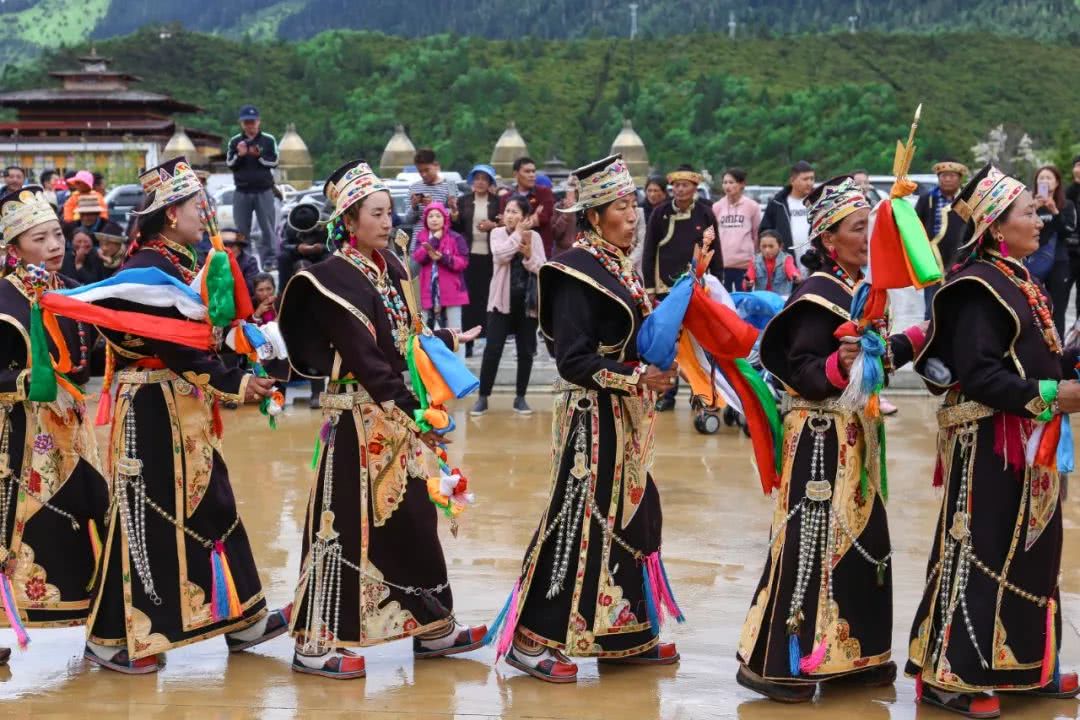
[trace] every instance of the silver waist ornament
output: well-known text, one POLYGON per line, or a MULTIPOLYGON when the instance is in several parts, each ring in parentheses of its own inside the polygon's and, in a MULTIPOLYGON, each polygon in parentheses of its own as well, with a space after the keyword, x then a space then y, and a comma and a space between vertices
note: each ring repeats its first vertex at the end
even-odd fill
POLYGON ((147 596, 155 606, 162 605, 162 599, 157 595, 152 575, 146 536, 146 485, 142 474, 143 462, 137 457, 136 436, 136 424, 133 411, 130 407, 124 416, 123 437, 123 454, 116 462, 116 477, 115 500, 118 506, 123 531, 127 539, 130 558, 147 596))
POLYGON ((549 526, 538 547, 553 533, 557 534, 556 538, 551 575, 546 595, 548 599, 554 598, 562 591, 568 571, 571 556, 574 550, 573 543, 581 526, 591 482, 592 470, 590 466, 590 446, 587 427, 592 405, 592 398, 584 397, 577 400, 576 409, 578 416, 573 434, 574 460, 566 481, 563 502, 559 512, 549 526))

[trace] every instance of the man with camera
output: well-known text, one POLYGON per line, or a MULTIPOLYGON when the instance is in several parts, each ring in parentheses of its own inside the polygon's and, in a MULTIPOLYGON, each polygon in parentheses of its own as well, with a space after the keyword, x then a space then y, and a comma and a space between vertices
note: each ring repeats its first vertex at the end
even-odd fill
POLYGON ((233 203, 234 219, 239 233, 250 238, 251 216, 254 211, 261 233, 258 246, 258 253, 264 270, 270 268, 275 261, 276 238, 274 232, 275 203, 273 170, 278 164, 278 152, 276 139, 271 135, 261 131, 260 114, 254 105, 246 105, 240 109, 239 120, 242 131, 229 141, 226 163, 233 173, 235 189, 233 203))

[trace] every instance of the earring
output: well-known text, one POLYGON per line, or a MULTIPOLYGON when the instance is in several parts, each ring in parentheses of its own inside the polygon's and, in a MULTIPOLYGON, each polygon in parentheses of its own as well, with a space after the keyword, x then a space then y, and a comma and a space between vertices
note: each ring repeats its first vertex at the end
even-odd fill
POLYGON ((7 255, 6 263, 9 268, 13 268, 17 267, 19 261, 17 256, 12 254, 7 255))
POLYGON ((997 235, 999 236, 994 236, 994 240, 998 243, 999 249, 1000 254, 1004 257, 1009 257, 1008 247, 1003 236, 997 235))
POLYGON ((177 221, 175 217, 176 216, 171 216, 168 221, 169 227, 174 230, 177 226, 177 221))
POLYGON ((838 254, 836 249, 837 248, 833 247, 828 249, 828 255, 830 259, 834 261, 838 259, 838 254))

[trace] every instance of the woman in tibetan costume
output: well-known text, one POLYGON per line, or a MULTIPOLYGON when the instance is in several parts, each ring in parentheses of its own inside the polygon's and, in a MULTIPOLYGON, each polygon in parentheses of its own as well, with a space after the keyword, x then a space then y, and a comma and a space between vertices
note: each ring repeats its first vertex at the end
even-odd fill
POLYGON ((1045 288, 1027 272, 1022 260, 1038 249, 1041 224, 1031 193, 1020 182, 987 165, 962 190, 951 211, 967 224, 964 248, 969 253, 935 297, 929 341, 915 366, 933 392, 946 395, 939 421, 936 485, 944 485, 942 507, 929 560, 925 593, 912 626, 907 673, 914 676, 921 701, 974 717, 996 717, 1001 713, 997 691, 1070 699, 1080 692, 1076 673, 1060 673, 1058 651, 1062 625, 1058 583, 1063 541, 1062 476, 1071 466, 1072 440, 1064 414, 1080 410, 1080 383, 1062 378, 1073 376, 1077 355, 1075 348, 1063 351, 1045 288))
MULTIPOLYGON (((289 609, 267 613, 257 569, 222 456, 219 402, 257 402, 271 391, 272 382, 225 366, 215 353, 153 338, 131 326, 126 332, 102 328, 115 371, 117 392, 110 434, 111 477, 114 496, 104 540, 104 561, 89 624, 87 658, 103 667, 126 673, 151 673, 164 665, 164 651, 224 634, 231 652, 241 651, 286 631, 289 609)), ((186 286, 196 278, 195 244, 201 240, 206 219, 201 183, 185 160, 179 157, 140 176, 146 198, 145 209, 138 212, 140 236, 122 271, 137 269, 155 277, 166 276, 186 286)), ((130 284, 121 296, 94 301, 108 312, 143 318, 144 326, 160 321, 183 321, 180 311, 144 297, 130 284)), ((102 399, 107 415, 109 369, 102 399)))
POLYGON ((613 156, 574 171, 580 183, 579 201, 563 212, 577 212, 582 233, 573 246, 540 270, 540 327, 557 363, 559 374, 553 421, 554 455, 550 498, 523 561, 521 575, 498 621, 498 653, 513 667, 548 682, 576 682, 578 667, 567 656, 599 658, 600 662, 635 664, 673 664, 679 659, 674 643, 659 643, 659 613, 664 599, 677 614, 659 559, 662 519, 659 494, 651 476, 655 394, 673 386, 677 370, 663 371, 638 362, 636 336, 650 308, 641 279, 629 259, 637 221, 634 183, 620 156, 613 156))
MULTIPOLYGON (((294 371, 306 377, 329 377, 329 386, 321 401, 324 418, 316 461, 317 473, 308 506, 301 573, 296 592, 292 633, 297 640, 293 670, 342 680, 365 676, 364 657, 350 649, 412 637, 415 658, 434 658, 478 649, 487 628, 464 626, 456 621, 443 551, 437 532, 437 512, 426 489, 438 436, 419 432, 420 402, 403 378, 414 319, 405 293, 410 289, 406 269, 388 246, 392 230, 392 202, 388 188, 365 163, 355 161, 336 170, 325 185, 326 194, 336 206, 328 229, 337 251, 326 260, 293 276, 283 295, 279 319, 294 371)), ((455 330, 439 330, 434 335, 452 350, 458 344, 455 330)), ((480 333, 477 327, 459 337, 467 342, 480 333)))
MULTIPOLYGON (((761 341, 761 357, 766 368, 784 384, 792 407, 784 422, 782 471, 765 568, 745 621, 738 648, 738 683, 778 702, 811 701, 819 682, 846 679, 862 685, 886 685, 894 682, 897 667, 890 659, 892 612, 890 545, 885 506, 884 429, 881 417, 849 409, 839 398, 849 383, 848 372, 859 352, 859 345, 849 341, 856 333, 849 316, 853 293, 867 263, 869 204, 850 178, 842 177, 824 182, 809 198, 812 248, 803 261, 812 272, 767 327, 761 341)), ((882 359, 886 373, 909 362, 924 336, 919 326, 891 337, 882 323, 876 329, 883 340, 882 359)))
MULTIPOLYGON (((54 211, 40 187, 29 186, 0 199, 0 225, 6 258, 0 288, 0 551, 0 602, 4 607, 0 624, 14 628, 21 645, 25 643, 24 627, 60 627, 84 624, 90 612, 91 591, 109 499, 109 488, 100 470, 97 444, 79 385, 89 379, 90 326, 42 312, 36 303, 41 292, 75 285, 57 274, 64 257, 65 239, 54 211), (49 355, 32 353, 31 340, 36 328, 45 342, 49 355)), ((6 662, 11 651, 0 648, 0 662, 6 662)))

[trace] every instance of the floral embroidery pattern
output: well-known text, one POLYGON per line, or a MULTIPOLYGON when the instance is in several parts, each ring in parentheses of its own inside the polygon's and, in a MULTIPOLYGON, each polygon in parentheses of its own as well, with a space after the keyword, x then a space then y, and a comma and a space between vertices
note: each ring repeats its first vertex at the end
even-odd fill
POLYGON ((40 433, 35 436, 33 443, 33 448, 36 453, 43 454, 47 453, 56 447, 53 437, 47 433, 40 433))

